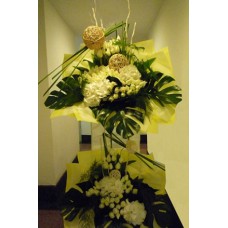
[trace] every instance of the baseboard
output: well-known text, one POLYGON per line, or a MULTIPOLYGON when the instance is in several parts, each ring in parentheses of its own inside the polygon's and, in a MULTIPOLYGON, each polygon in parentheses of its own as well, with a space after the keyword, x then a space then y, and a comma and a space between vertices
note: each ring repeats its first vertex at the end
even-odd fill
MULTIPOLYGON (((41 210, 59 210, 59 203, 61 200, 65 192, 67 176, 67 172, 66 170, 56 185, 39 185, 38 188, 38 209, 41 210)), ((73 163, 77 162, 78 160, 76 156, 75 159, 74 158, 73 163)))
POLYGON ((57 197, 56 186, 52 185, 44 185, 46 186, 41 185, 39 186, 38 187, 38 209, 41 210, 54 210, 58 209, 57 201, 57 197))

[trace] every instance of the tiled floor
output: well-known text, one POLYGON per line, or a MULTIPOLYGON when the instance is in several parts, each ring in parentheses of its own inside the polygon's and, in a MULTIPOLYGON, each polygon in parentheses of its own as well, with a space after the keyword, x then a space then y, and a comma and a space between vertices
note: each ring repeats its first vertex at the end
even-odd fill
POLYGON ((39 210, 38 213, 38 228, 63 228, 63 220, 61 215, 59 211, 55 210, 39 210))

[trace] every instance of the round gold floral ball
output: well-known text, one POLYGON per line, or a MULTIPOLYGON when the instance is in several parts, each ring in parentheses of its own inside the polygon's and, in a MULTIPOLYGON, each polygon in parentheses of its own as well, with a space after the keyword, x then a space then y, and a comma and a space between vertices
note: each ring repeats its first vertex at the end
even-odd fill
POLYGON ((128 60, 124 55, 120 54, 114 54, 114 56, 113 54, 109 60, 109 68, 112 69, 119 71, 119 69, 125 67, 123 66, 129 65, 129 61, 128 60))
POLYGON ((119 170, 113 169, 115 170, 112 170, 109 174, 110 177, 117 179, 121 179, 121 174, 119 170))
POLYGON ((83 33, 83 40, 85 44, 89 49, 94 50, 100 49, 102 47, 105 40, 104 32, 103 28, 96 26, 90 26, 86 28, 83 33))

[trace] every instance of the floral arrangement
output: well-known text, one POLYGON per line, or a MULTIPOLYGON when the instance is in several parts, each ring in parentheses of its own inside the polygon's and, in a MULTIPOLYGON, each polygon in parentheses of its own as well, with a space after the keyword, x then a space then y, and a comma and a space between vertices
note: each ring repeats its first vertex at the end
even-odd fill
POLYGON ((106 133, 104 140, 105 150, 83 151, 78 153, 78 163, 74 163, 68 164, 67 171, 68 175, 66 191, 62 213, 66 221, 64 227, 166 227, 170 219, 170 208, 165 199, 165 171, 163 165, 154 161, 152 155, 144 155, 140 153, 131 153, 125 148, 109 148, 106 139, 110 137, 106 133))
POLYGON ((157 52, 153 50, 153 40, 136 43, 129 41, 127 32, 129 24, 122 22, 107 29, 97 26, 90 26, 86 28, 82 36, 85 45, 73 55, 66 55, 61 69, 57 71, 59 67, 45 77, 41 81, 54 74, 53 83, 44 94, 48 94, 55 84, 57 88, 51 91, 44 104, 49 108, 55 110, 51 116, 66 115, 73 115, 80 121, 99 123, 104 127, 103 141, 105 150, 78 152, 78 163, 68 164, 68 172, 66 192, 63 204, 62 213, 65 220, 65 227, 168 227, 171 209, 165 200, 165 169, 163 165, 155 161, 151 155, 145 155, 132 149, 130 138, 139 132, 153 132, 157 130, 158 123, 169 123, 173 121, 176 106, 181 100, 181 89, 175 84, 168 49, 164 49, 157 52), (112 142, 119 144, 122 148, 113 148, 112 142), (116 35, 107 41, 107 36, 114 34, 116 35), (127 140, 126 144, 123 139, 127 140))
MULTIPOLYGON (((172 68, 167 48, 155 53, 153 49, 153 43, 151 40, 142 42, 136 44, 128 43, 125 33, 125 23, 120 23, 105 31, 101 27, 93 26, 89 26, 84 32, 83 38, 87 38, 85 44, 88 44, 71 56, 67 55, 62 68, 59 72, 53 76, 54 84, 63 75, 63 79, 56 84, 60 91, 53 90, 49 95, 45 103, 48 108, 55 109, 53 116, 74 114, 79 121, 97 122, 101 123, 109 134, 112 134, 115 130, 122 138, 127 139, 139 132, 153 132, 157 130, 157 123, 170 123, 173 119, 176 105, 181 101, 181 97, 180 88, 175 84, 175 80, 172 76, 172 68), (123 37, 118 36, 107 41, 104 39, 111 33, 116 32, 118 28, 122 28, 123 37), (94 39, 92 44, 87 42, 89 38, 94 39)), ((53 84, 46 92, 46 93, 52 88, 53 84)))

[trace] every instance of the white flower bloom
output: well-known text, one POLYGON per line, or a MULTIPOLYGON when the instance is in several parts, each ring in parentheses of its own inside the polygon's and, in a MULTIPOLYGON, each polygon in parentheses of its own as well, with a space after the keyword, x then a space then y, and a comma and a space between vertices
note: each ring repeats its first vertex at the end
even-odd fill
POLYGON ((125 93, 121 93, 121 97, 125 97, 127 95, 125 93))
POLYGON ((131 202, 127 202, 126 206, 123 209, 123 216, 126 221, 134 225, 141 225, 144 221, 146 217, 146 211, 143 203, 139 203, 138 201, 135 201, 131 202))
POLYGON ((115 214, 118 214, 119 212, 119 210, 115 207, 113 210, 114 215, 115 214))
POLYGON ((112 170, 113 168, 113 164, 111 162, 109 165, 109 169, 112 170))
POLYGON ((113 43, 117 40, 115 39, 111 39, 113 40, 105 41, 103 45, 103 46, 102 50, 103 48, 103 54, 105 54, 109 56, 112 54, 112 55, 116 53, 119 53, 120 50, 118 45, 116 45, 113 43))
POLYGON ((115 218, 115 216, 113 212, 110 212, 109 215, 111 219, 115 218))
POLYGON ((123 84, 124 86, 121 88, 120 89, 121 92, 125 92, 126 91, 128 95, 130 95, 134 93, 138 93, 138 91, 146 85, 146 81, 141 80, 141 75, 136 66, 130 64, 120 69, 119 79, 123 84))
POLYGON ((88 72, 87 72, 82 75, 82 79, 87 82, 83 90, 84 100, 85 104, 90 107, 94 107, 99 106, 101 101, 107 100, 111 101, 118 99, 127 95, 137 94, 140 89, 145 86, 146 82, 141 80, 141 74, 135 66, 130 64, 120 69, 120 72, 111 69, 107 66, 97 66, 88 72), (116 83, 107 79, 108 75, 114 77, 120 80, 122 84, 122 87, 116 87, 114 93, 113 90, 114 86, 116 86, 116 83))
POLYGON ((120 203, 121 207, 125 207, 126 206, 126 202, 125 201, 121 201, 121 205, 120 203))
POLYGON ((115 204, 114 203, 110 203, 109 207, 112 208, 116 207, 115 206, 115 204))
POLYGON ((109 167, 109 166, 108 162, 104 162, 103 164, 103 168, 106 169, 110 168, 109 167))
POLYGON ((137 80, 141 78, 141 74, 140 73, 136 67, 136 66, 130 64, 120 69, 120 75, 121 79, 125 82, 128 80, 134 79, 132 80, 137 80))
POLYGON ((99 208, 103 209, 105 206, 105 205, 101 203, 99 206, 99 208))
MULTIPOLYGON (((118 197, 114 199, 114 202, 117 204, 121 201, 120 200, 118 197)), ((117 206, 118 206, 119 205, 117 205, 117 206)))
POLYGON ((101 100, 109 96, 115 84, 114 82, 111 82, 107 79, 106 79, 108 75, 117 76, 118 78, 118 73, 113 70, 109 69, 109 67, 102 66, 100 67, 96 67, 82 75, 83 79, 87 81, 87 82, 83 91, 84 99, 84 101, 88 106, 93 107, 97 106, 100 104, 101 100))
POLYGON ((86 84, 86 85, 83 92, 84 98, 85 103, 89 106, 92 107, 98 106, 100 103, 101 99, 109 95, 110 93, 109 89, 108 89, 110 82, 107 80, 102 80, 104 81, 95 82, 88 84, 86 84))
POLYGON ((119 95, 118 97, 118 94, 114 94, 113 97, 114 99, 118 99, 119 95))
POLYGON ((119 195, 123 193, 123 185, 121 181, 112 177, 107 177, 109 176, 105 177, 99 182, 100 188, 101 189, 105 192, 110 193, 108 194, 114 193, 115 195, 119 195))
POLYGON ((106 158, 107 162, 111 162, 111 156, 108 154, 106 158))
POLYGON ((100 58, 102 58, 103 54, 102 49, 99 49, 96 53, 96 55, 100 58))
POLYGON ((115 166, 115 167, 118 171, 121 167, 121 164, 119 163, 118 162, 115 166))

